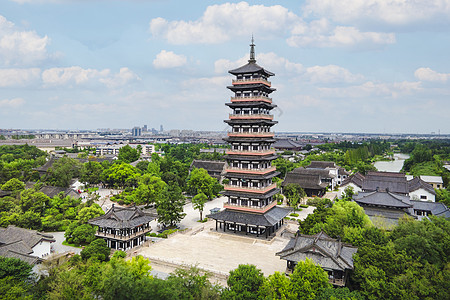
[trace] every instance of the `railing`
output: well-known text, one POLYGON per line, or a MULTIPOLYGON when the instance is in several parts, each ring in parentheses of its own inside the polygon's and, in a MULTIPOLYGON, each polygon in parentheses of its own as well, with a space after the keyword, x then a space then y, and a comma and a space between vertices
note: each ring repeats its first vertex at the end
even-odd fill
POLYGON ((267 114, 229 114, 229 118, 232 119, 264 119, 273 120, 273 115, 267 114))
POLYGON ((228 135, 230 137, 266 137, 274 137, 274 133, 272 132, 228 132, 227 136, 228 135))
POLYGON ((250 102, 257 101, 261 101, 269 103, 272 103, 272 98, 265 96, 241 96, 237 97, 231 97, 231 102, 243 102, 247 101, 250 102))
POLYGON ((265 212, 269 210, 273 207, 276 206, 277 202, 275 201, 273 201, 273 202, 263 207, 250 206, 235 204, 224 202, 223 207, 225 208, 229 208, 237 210, 247 211, 258 212, 265 212))
POLYGON ((249 79, 233 79, 232 82, 234 84, 245 84, 260 83, 267 84, 265 85, 271 86, 271 82, 267 81, 266 79, 260 78, 251 78, 249 79))
POLYGON ((273 149, 269 149, 271 150, 230 150, 226 151, 226 154, 229 155, 262 155, 275 154, 275 150, 273 149))
POLYGON ((230 167, 226 168, 226 172, 244 173, 253 174, 263 174, 268 173, 274 171, 276 171, 276 167, 274 166, 272 166, 268 168, 248 169, 250 168, 240 168, 230 167))
POLYGON ((145 229, 132 234, 126 235, 113 234, 109 233, 101 232, 96 232, 95 236, 102 237, 106 237, 118 240, 122 240, 123 241, 128 240, 132 238, 140 236, 149 232, 153 229, 150 228, 147 228, 145 229))
POLYGON ((329 278, 329 283, 340 286, 344 286, 345 285, 345 281, 346 280, 342 279, 329 278))
POLYGON ((224 189, 230 191, 248 192, 253 193, 264 193, 273 189, 276 188, 276 184, 272 183, 271 185, 264 187, 242 187, 231 185, 224 185, 224 189))

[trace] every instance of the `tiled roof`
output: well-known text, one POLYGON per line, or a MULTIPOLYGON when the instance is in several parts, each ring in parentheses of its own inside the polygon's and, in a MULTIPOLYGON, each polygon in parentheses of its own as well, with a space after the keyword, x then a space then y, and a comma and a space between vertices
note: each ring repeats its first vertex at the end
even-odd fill
POLYGON ((221 172, 222 172, 225 166, 225 162, 221 161, 198 160, 197 160, 193 160, 193 161, 191 164, 191 170, 194 168, 202 168, 208 171, 221 172))
POLYGON ((252 193, 241 192, 233 191, 225 191, 221 192, 222 195, 227 196, 233 196, 243 198, 263 199, 267 199, 267 198, 271 197, 280 192, 280 189, 276 188, 272 190, 271 190, 266 193, 262 194, 252 193))
POLYGON ((358 172, 348 177, 342 182, 341 186, 344 186, 350 183, 352 183, 361 188, 362 188, 364 179, 366 178, 362 174, 358 172))
POLYGON ((282 186, 285 186, 292 183, 300 185, 302 188, 311 189, 325 189, 329 184, 325 182, 321 183, 321 178, 333 178, 330 175, 328 170, 318 169, 307 169, 300 167, 286 174, 285 180, 283 181, 282 186))
POLYGON ((334 162, 328 161, 311 161, 309 166, 305 167, 308 168, 324 169, 329 168, 337 168, 336 164, 334 162))
POLYGON ((284 249, 276 254, 278 256, 282 259, 296 262, 303 261, 307 258, 312 259, 317 264, 326 269, 339 270, 343 271, 347 269, 353 269, 353 254, 357 252, 357 248, 351 245, 343 243, 339 240, 331 238, 322 231, 315 235, 299 235, 290 241, 284 249))
POLYGON ((139 208, 135 206, 127 208, 117 207, 113 205, 111 209, 104 215, 91 219, 88 222, 89 224, 101 227, 113 228, 117 229, 130 228, 134 228, 141 225, 149 222, 157 218, 154 215, 142 212, 139 208))
POLYGON ((411 192, 416 190, 422 188, 427 191, 434 195, 436 195, 436 193, 432 185, 424 181, 420 178, 418 177, 414 177, 414 178, 408 181, 408 186, 409 192, 411 192))
POLYGON ((208 215, 207 217, 217 220, 236 223, 241 224, 246 224, 258 226, 272 226, 281 220, 293 210, 290 208, 284 208, 275 206, 264 214, 250 213, 228 209, 223 210, 214 214, 208 215))
POLYGON ((277 139, 275 143, 271 146, 277 149, 301 149, 302 147, 302 145, 292 140, 288 139, 277 139))
POLYGON ((418 210, 431 212, 432 215, 445 217, 446 218, 450 218, 450 211, 448 207, 443 203, 439 202, 432 202, 411 200, 414 210, 418 210))
POLYGON ((408 184, 404 173, 384 172, 368 172, 363 181, 362 187, 363 191, 368 191, 385 190, 390 192, 404 194, 408 194, 409 192, 408 188, 408 184))
POLYGON ((408 208, 412 207, 409 196, 404 196, 389 192, 383 191, 377 191, 373 192, 361 192, 358 194, 353 196, 354 201, 355 201, 359 204, 380 206, 384 207, 401 208, 408 208))
POLYGON ((53 164, 56 160, 52 155, 49 160, 43 165, 34 169, 35 170, 41 172, 47 172, 49 168, 51 168, 53 164))
POLYGON ((269 76, 274 76, 275 74, 269 71, 264 69, 264 68, 253 62, 250 62, 245 65, 235 69, 229 71, 229 73, 234 75, 241 74, 259 73, 263 73, 269 76))
POLYGON ((51 242, 56 242, 52 235, 36 231, 37 230, 31 230, 18 227, 11 225, 10 224, 7 228, 0 230, 0 243, 10 243, 18 241, 23 241, 27 246, 31 248, 41 241, 44 240, 51 242))

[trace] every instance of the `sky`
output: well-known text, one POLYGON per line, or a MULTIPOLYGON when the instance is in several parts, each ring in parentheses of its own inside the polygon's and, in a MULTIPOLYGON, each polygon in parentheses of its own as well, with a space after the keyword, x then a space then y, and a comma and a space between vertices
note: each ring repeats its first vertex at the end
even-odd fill
POLYGON ((129 128, 146 125, 155 128, 226 131, 227 127, 223 121, 231 111, 225 105, 233 94, 226 88, 234 77, 227 72, 247 63, 252 34, 254 38, 257 64, 276 74, 269 79, 277 90, 272 94, 273 102, 279 106, 272 112, 278 124, 273 128, 275 132, 434 133, 450 134, 450 0, 353 0, 253 1, 231 2, 227 1, 143 0, 0 0, 0 128, 88 130, 102 128, 129 128))

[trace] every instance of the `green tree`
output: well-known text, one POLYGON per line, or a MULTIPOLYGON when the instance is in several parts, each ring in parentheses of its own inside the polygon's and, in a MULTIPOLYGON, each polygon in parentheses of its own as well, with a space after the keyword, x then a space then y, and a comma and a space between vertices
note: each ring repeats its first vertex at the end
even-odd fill
POLYGON ((138 170, 130 165, 126 163, 122 163, 118 162, 113 165, 107 169, 104 170, 102 174, 102 181, 106 184, 110 186, 121 187, 127 187, 136 186, 139 175, 138 170))
POLYGON ((328 278, 327 273, 319 266, 315 265, 313 261, 307 258, 305 261, 300 261, 296 266, 293 272, 290 277, 291 282, 293 289, 291 290, 302 298, 300 299, 314 299, 319 293, 320 289, 329 287, 328 278))
POLYGON ((159 197, 166 187, 168 185, 160 178, 154 175, 148 174, 144 174, 139 180, 138 188, 134 191, 138 204, 147 204, 154 203, 158 202, 159 197))
POLYGON ((227 281, 228 289, 224 290, 223 299, 234 299, 245 300, 258 299, 259 293, 258 293, 265 280, 264 276, 261 270, 256 268, 256 266, 252 265, 244 265, 240 264, 237 269, 231 271, 227 281))
POLYGON ((23 281, 27 279, 31 276, 32 266, 25 262, 19 259, 15 258, 9 258, 0 256, 0 279, 8 277, 14 280, 18 280, 23 281))
POLYGON ((195 196, 194 196, 192 200, 193 208, 197 210, 199 210, 200 216, 200 220, 203 220, 202 215, 203 210, 208 198, 207 197, 204 193, 200 193, 195 196))
POLYGON ((157 208, 158 218, 159 222, 172 227, 174 226, 184 218, 186 214, 183 211, 183 207, 185 203, 185 200, 180 188, 176 185, 168 185, 162 193, 160 198, 158 199, 157 208))
POLYGON ((139 159, 140 155, 140 154, 137 149, 135 149, 128 145, 126 145, 119 149, 118 159, 126 163, 130 163, 135 161, 139 159))
POLYGON ((198 169, 194 169, 190 174, 187 180, 187 191, 192 195, 196 195, 202 193, 206 195, 208 199, 212 199, 215 195, 215 187, 217 184, 217 180, 209 175, 205 169, 200 168, 198 169))
POLYGON ((91 205, 92 206, 82 208, 78 213, 77 218, 81 223, 86 223, 91 219, 105 214, 103 210, 98 204, 95 203, 91 205))
POLYGON ((291 300, 298 299, 297 294, 293 290, 289 277, 279 272, 275 272, 274 274, 268 276, 268 277, 263 283, 259 291, 260 299, 275 300, 291 300))
POLYGON ((89 161, 85 163, 82 166, 80 173, 80 181, 85 183, 92 184, 99 184, 101 181, 101 176, 104 170, 103 166, 98 162, 94 161, 89 161))
POLYGON ((95 258, 100 261, 104 261, 108 260, 111 250, 107 245, 105 240, 103 239, 96 239, 93 241, 82 250, 80 254, 83 260, 87 260, 90 258, 95 258))
POLYGON ((283 193, 289 200, 289 205, 294 208, 294 213, 298 206, 303 198, 306 197, 306 194, 300 185, 292 183, 291 184, 287 184, 283 189, 283 193))
POLYGON ((1 184, 1 189, 5 191, 10 191, 15 192, 23 190, 25 188, 25 184, 21 181, 16 178, 12 178, 4 184, 2 186, 1 184))
POLYGON ((45 177, 45 181, 52 185, 56 186, 65 187, 69 187, 72 178, 78 177, 80 173, 81 164, 78 160, 74 159, 65 156, 58 159, 54 162, 52 166, 47 172, 45 177))
POLYGON ((96 228, 89 224, 80 224, 76 222, 74 222, 70 224, 65 233, 65 237, 67 241, 67 242, 79 245, 92 243, 91 242, 95 239, 96 228))

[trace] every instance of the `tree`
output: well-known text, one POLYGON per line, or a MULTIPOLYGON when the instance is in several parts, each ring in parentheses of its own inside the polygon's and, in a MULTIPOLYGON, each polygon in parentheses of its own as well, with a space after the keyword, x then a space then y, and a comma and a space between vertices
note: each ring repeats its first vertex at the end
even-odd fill
POLYGON ((183 196, 180 188, 176 185, 168 185, 162 193, 158 201, 157 205, 158 221, 164 224, 172 227, 176 225, 186 215, 183 211, 183 207, 185 203, 184 196, 183 196))
POLYGON ((231 271, 227 281, 228 289, 224 291, 223 296, 224 299, 234 299, 245 300, 258 299, 258 293, 265 280, 264 276, 261 270, 257 269, 255 265, 246 265, 240 264, 237 269, 231 271))
POLYGON ((200 220, 203 220, 202 215, 203 210, 206 202, 208 198, 207 197, 204 193, 200 193, 193 197, 192 201, 193 207, 194 209, 199 210, 200 216, 200 220))
POLYGON ((90 258, 95 258, 99 260, 100 261, 104 261, 108 260, 111 250, 107 245, 105 240, 103 239, 97 239, 93 241, 82 250, 80 254, 83 260, 87 260, 90 258))
POLYGON ((86 223, 91 219, 105 214, 103 210, 98 204, 95 203, 91 205, 92 206, 82 208, 78 213, 77 218, 80 222, 85 223, 86 223))
POLYGON ((283 189, 283 193, 289 200, 289 205, 294 208, 294 213, 303 198, 306 197, 306 194, 300 185, 292 183, 291 184, 287 184, 283 189))
POLYGON ((172 288, 178 292, 177 298, 200 299, 220 299, 219 294, 219 290, 210 283, 208 279, 210 273, 203 272, 198 268, 192 265, 189 269, 179 268, 174 271, 167 279, 168 286, 172 288))
POLYGON ((283 274, 279 272, 275 272, 274 274, 268 276, 268 277, 263 283, 259 291, 260 299, 275 300, 291 300, 298 299, 296 294, 293 290, 289 277, 288 277, 283 274))
POLYGON ((1 189, 5 191, 10 191, 15 192, 23 190, 25 188, 25 184, 21 181, 16 178, 13 178, 11 179, 1 186, 1 189))
POLYGON ((148 174, 144 174, 139 180, 138 188, 134 192, 136 196, 137 204, 147 204, 154 203, 158 202, 159 197, 166 187, 168 185, 160 178, 154 175, 148 174))
POLYGON ((127 163, 119 162, 113 165, 109 168, 104 170, 102 174, 102 181, 109 186, 124 187, 128 186, 129 187, 137 185, 137 179, 139 176, 137 169, 127 163))
POLYGON ((15 258, 9 258, 0 256, 0 279, 8 277, 14 280, 18 280, 23 281, 27 279, 31 276, 32 266, 25 262, 19 259, 15 258))
POLYGON ((302 297, 301 299, 311 300, 315 298, 321 288, 326 288, 331 286, 328 282, 328 277, 326 272, 319 266, 315 265, 311 259, 307 258, 305 261, 300 261, 296 266, 293 272, 290 277, 291 282, 293 289, 291 291, 302 297))
POLYGON ((81 165, 79 161, 75 159, 70 158, 66 156, 58 159, 54 162, 52 166, 47 172, 45 177, 45 181, 55 186, 65 187, 69 187, 71 181, 73 177, 78 177, 80 173, 81 165))
POLYGON ((206 195, 211 200, 214 196, 214 188, 217 183, 217 180, 213 178, 209 175, 205 169, 200 168, 198 169, 193 169, 187 180, 187 191, 192 195, 196 195, 202 193, 206 195))
POLYGON ((84 244, 88 244, 95 240, 93 239, 95 239, 96 228, 89 224, 80 224, 76 222, 74 222, 69 225, 64 235, 67 241, 67 242, 79 245, 84 244))
POLYGON ((119 149, 118 159, 126 163, 130 163, 135 161, 139 159, 140 155, 140 154, 137 149, 133 149, 131 146, 127 145, 126 145, 119 149))
POLYGON ((101 182, 101 177, 102 173, 104 170, 103 166, 98 162, 94 161, 89 161, 85 163, 84 163, 81 169, 80 174, 80 181, 85 183, 92 184, 97 184, 101 182))

